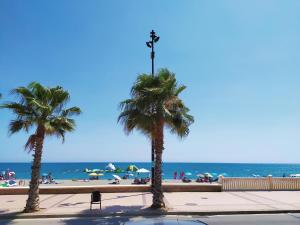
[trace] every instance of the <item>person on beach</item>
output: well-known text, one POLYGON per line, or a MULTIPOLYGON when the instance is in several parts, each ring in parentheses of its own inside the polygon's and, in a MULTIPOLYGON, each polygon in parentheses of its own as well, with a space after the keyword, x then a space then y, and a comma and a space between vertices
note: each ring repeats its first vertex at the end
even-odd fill
POLYGON ((174 180, 178 179, 177 178, 177 171, 175 171, 174 174, 174 180))
POLYGON ((23 179, 19 180, 19 184, 18 182, 19 186, 25 186, 25 180, 24 181, 23 179))
POLYGON ((180 179, 183 179, 185 175, 186 174, 182 171, 180 174, 180 179))

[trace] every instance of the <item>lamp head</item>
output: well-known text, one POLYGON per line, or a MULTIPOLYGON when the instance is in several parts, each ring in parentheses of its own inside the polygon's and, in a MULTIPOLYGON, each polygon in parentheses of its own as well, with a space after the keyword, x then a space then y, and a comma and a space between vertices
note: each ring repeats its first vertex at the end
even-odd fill
POLYGON ((155 36, 154 38, 154 42, 159 42, 157 41, 161 38, 159 36, 155 36))
POLYGON ((147 43, 146 41, 146 45, 150 48, 152 48, 152 44, 149 40, 147 43))

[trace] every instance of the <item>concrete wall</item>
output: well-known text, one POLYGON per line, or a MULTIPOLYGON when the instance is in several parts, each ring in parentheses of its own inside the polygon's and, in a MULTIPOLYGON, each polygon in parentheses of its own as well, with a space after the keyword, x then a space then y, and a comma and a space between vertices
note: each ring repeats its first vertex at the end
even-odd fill
MULTIPOLYGON (((40 194, 73 194, 86 193, 90 193, 97 190, 103 193, 115 193, 138 192, 150 192, 150 185, 100 185, 98 186, 62 186, 50 187, 44 186, 40 187, 40 194)), ((221 185, 217 184, 164 184, 163 187, 164 192, 219 192, 222 190, 221 185)), ((28 193, 28 187, 13 187, 7 188, 0 188, 0 195, 23 195, 28 193)))

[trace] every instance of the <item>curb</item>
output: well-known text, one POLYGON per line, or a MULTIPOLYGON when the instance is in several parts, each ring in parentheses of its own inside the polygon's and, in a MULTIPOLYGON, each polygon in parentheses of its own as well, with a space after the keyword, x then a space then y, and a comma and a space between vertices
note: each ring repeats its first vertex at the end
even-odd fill
POLYGON ((80 214, 76 213, 64 214, 35 214, 31 213, 31 214, 22 213, 4 214, 0 215, 0 220, 7 219, 31 219, 54 218, 67 218, 71 217, 86 218, 107 217, 118 216, 131 217, 142 216, 146 217, 161 216, 166 216, 170 215, 177 216, 202 216, 225 215, 232 215, 255 214, 277 214, 296 213, 300 213, 300 210, 257 210, 257 211, 254 210, 250 211, 202 211, 198 212, 192 211, 193 212, 185 211, 157 211, 148 211, 132 212, 128 212, 108 213, 102 212, 98 214, 94 213, 80 214))

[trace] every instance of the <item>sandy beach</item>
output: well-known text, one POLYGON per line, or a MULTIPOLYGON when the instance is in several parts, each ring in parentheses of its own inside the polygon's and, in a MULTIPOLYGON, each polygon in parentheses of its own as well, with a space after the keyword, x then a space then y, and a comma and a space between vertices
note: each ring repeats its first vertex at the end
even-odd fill
MULTIPOLYGON (((40 186, 91 186, 106 185, 113 184, 111 183, 115 181, 114 180, 100 179, 98 180, 55 180, 56 183, 50 184, 40 184, 40 186)), ((170 179, 166 179, 162 181, 164 182, 162 183, 174 184, 172 183, 176 184, 180 183, 181 184, 186 184, 179 180, 170 179)), ((121 180, 120 183, 122 185, 129 185, 133 183, 133 179, 127 179, 125 180, 121 180)), ((28 186, 30 180, 28 179, 26 179, 24 185, 20 185, 23 186, 28 186)), ((194 181, 191 182, 187 184, 201 184, 194 181)), ((20 180, 17 179, 16 181, 17 185, 18 186, 20 180)), ((4 181, 0 181, 0 184, 4 183, 4 181)))

